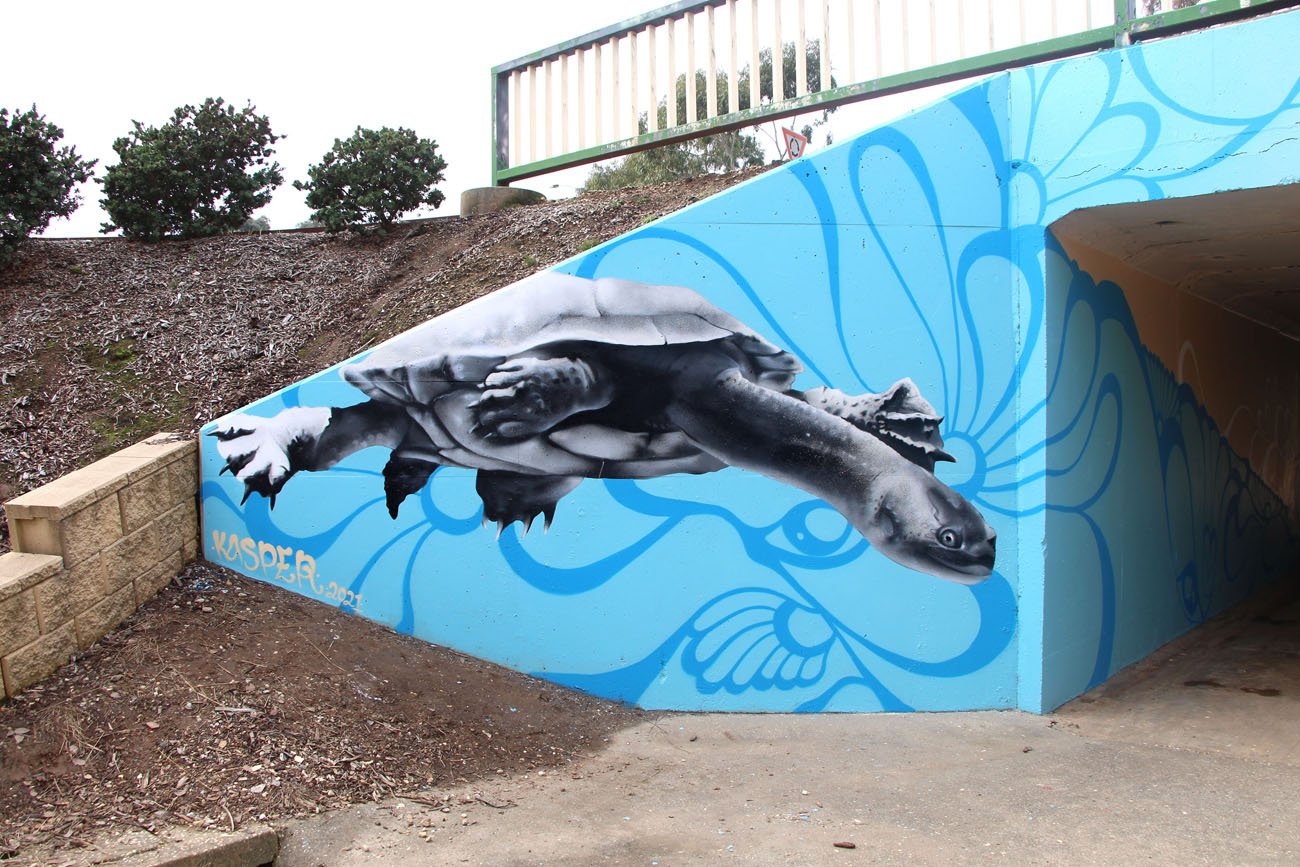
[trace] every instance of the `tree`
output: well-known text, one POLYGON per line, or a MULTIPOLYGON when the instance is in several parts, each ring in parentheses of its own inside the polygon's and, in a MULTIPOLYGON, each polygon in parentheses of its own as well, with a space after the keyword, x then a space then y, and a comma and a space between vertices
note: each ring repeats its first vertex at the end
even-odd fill
MULTIPOLYGON (((792 41, 783 44, 782 57, 783 76, 782 87, 782 99, 794 99, 797 90, 796 47, 792 41)), ((816 93, 822 91, 821 72, 821 51, 820 40, 811 40, 806 45, 806 74, 809 93, 816 93)), ((772 99, 774 89, 773 70, 770 50, 764 49, 760 56, 760 99, 772 99)), ((828 122, 830 114, 837 110, 833 107, 815 113, 811 122, 803 125, 800 131, 806 138, 812 139, 814 130, 828 122)), ((772 121, 769 135, 781 156, 785 157, 783 141, 777 129, 777 122, 772 121)), ((748 74, 742 74, 741 82, 745 96, 740 99, 743 108, 748 108, 748 74)), ((833 75, 827 89, 837 87, 833 75)), ((830 137, 828 133, 826 143, 830 144, 830 137)), ((786 121, 793 123, 793 118, 786 121)))
POLYGON ((101 182, 105 196, 101 201, 112 222, 103 224, 104 231, 120 229, 127 238, 154 242, 169 234, 185 238, 209 236, 239 229, 257 209, 269 203, 273 190, 284 180, 279 164, 269 160, 274 152, 272 145, 281 138, 273 134, 268 118, 257 114, 251 104, 239 110, 220 99, 208 98, 198 109, 189 104, 176 109, 171 119, 160 127, 146 127, 134 120, 131 135, 117 139, 113 146, 120 162, 108 168, 101 182))
POLYGON ((418 137, 414 131, 404 128, 358 129, 346 140, 337 139, 319 164, 308 167, 308 181, 294 181, 295 188, 307 191, 306 204, 314 209, 311 218, 332 233, 376 223, 384 230, 404 213, 424 205, 437 208, 446 198, 434 185, 443 180, 446 161, 438 155, 436 141, 418 137))
POLYGON ((33 105, 30 111, 9 113, 7 109, 0 109, 0 267, 10 261, 20 243, 32 233, 45 229, 53 218, 69 216, 80 204, 80 196, 74 191, 76 186, 88 180, 96 161, 81 159, 72 146, 56 147, 63 136, 63 130, 45 119, 33 105))
MULTIPOLYGON (((759 165, 766 161, 761 144, 754 135, 734 130, 686 141, 654 146, 630 155, 615 165, 594 167, 585 182, 584 190, 607 190, 644 186, 693 177, 712 172, 727 172, 759 165)), ((704 71, 695 71, 696 117, 704 117, 707 109, 707 79, 704 71)), ((687 95, 685 74, 677 77, 675 84, 676 118, 681 123, 686 117, 687 95)), ((725 113, 728 100, 728 78, 726 72, 718 72, 716 79, 716 97, 720 112, 725 113)), ((748 72, 746 68, 737 83, 742 86, 739 101, 743 109, 748 107, 748 72)), ((668 127, 666 96, 657 107, 659 130, 668 127)), ((637 124, 642 135, 649 131, 648 117, 644 113, 637 124)), ((766 58, 770 64, 770 51, 766 58)))
POLYGON ((645 186, 698 176, 713 172, 726 172, 761 165, 766 161, 761 144, 754 135, 736 131, 729 131, 700 139, 654 147, 630 155, 613 166, 594 166, 585 183, 583 190, 609 190, 645 186))
POLYGON ((269 220, 265 215, 249 218, 239 227, 238 232, 264 233, 270 231, 271 226, 269 220))
MULTIPOLYGON (((613 166, 595 166, 588 177, 583 190, 603 190, 642 186, 693 177, 712 172, 727 172, 764 164, 766 160, 761 142, 753 133, 734 130, 677 143, 658 145, 631 155, 613 166)), ((782 49, 783 98, 791 99, 795 96, 797 50, 794 42, 786 42, 782 49)), ((810 93, 821 91, 820 69, 821 47, 818 39, 806 43, 806 70, 810 93)), ((770 101, 774 92, 772 49, 762 49, 759 60, 759 88, 761 101, 770 101)), ((737 81, 738 111, 751 108, 750 88, 751 71, 748 66, 740 71, 737 81)), ((705 118, 707 107, 707 77, 701 69, 695 73, 696 117, 705 118)), ((721 70, 716 76, 716 101, 720 115, 729 112, 728 75, 721 70)), ((686 76, 681 74, 675 83, 676 117, 679 123, 686 118, 686 76)), ((810 138, 814 127, 824 124, 833 109, 827 109, 802 130, 810 138)), ((665 97, 657 108, 659 130, 667 126, 668 116, 665 97)), ((641 134, 649 131, 648 118, 643 115, 638 123, 641 134)), ((780 137, 772 133, 774 142, 781 151, 780 137)))

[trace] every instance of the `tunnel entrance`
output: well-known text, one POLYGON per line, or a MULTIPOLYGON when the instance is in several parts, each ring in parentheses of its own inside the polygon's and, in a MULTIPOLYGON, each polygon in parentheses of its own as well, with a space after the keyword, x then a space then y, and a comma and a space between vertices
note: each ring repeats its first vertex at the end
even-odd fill
POLYGON ((1300 741, 1296 735, 1296 721, 1300 716, 1300 584, 1294 582, 1260 592, 1250 600, 1197 627, 1057 710, 1057 717, 1086 736, 1145 745, 1223 753, 1247 759, 1300 767, 1300 741))
POLYGON ((1155 700, 1171 714, 1190 705, 1242 721, 1271 707, 1279 720, 1292 719, 1300 708, 1300 574, 1296 572, 1300 474, 1300 184, 1076 210, 1050 226, 1047 301, 1049 374, 1047 479, 1049 508, 1047 518, 1044 673, 1049 708, 1089 689, 1077 704, 1155 700), (1100 479, 1092 490, 1079 475, 1100 479), (1085 473, 1054 470, 1089 465, 1085 473))

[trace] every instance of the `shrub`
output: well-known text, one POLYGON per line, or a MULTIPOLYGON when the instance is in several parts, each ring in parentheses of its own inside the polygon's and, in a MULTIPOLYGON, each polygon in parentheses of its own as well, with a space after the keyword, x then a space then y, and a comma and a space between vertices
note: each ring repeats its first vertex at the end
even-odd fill
POLYGON ((319 163, 308 168, 308 181, 294 181, 294 187, 307 192, 306 202, 313 210, 312 219, 332 232, 374 224, 386 229, 404 213, 424 205, 437 208, 445 198, 435 185, 442 180, 446 162, 438 155, 436 141, 419 138, 415 132, 404 128, 371 130, 359 127, 347 140, 337 140, 319 163))
POLYGON ((89 179, 96 161, 80 159, 72 146, 56 147, 63 136, 63 130, 46 120, 33 105, 30 111, 9 113, 6 109, 0 109, 0 200, 0 267, 11 259, 19 244, 31 234, 44 229, 55 217, 67 217, 76 210, 81 200, 74 188, 89 179))
POLYGON ((102 203, 112 222, 103 224, 105 231, 121 229, 125 237, 153 242, 169 234, 185 238, 209 236, 239 229, 257 209, 269 203, 273 189, 284 180, 279 164, 269 161, 274 152, 271 146, 280 138, 272 133, 268 118, 257 115, 251 104, 240 110, 210 97, 198 108, 188 105, 176 109, 171 120, 159 127, 145 127, 136 120, 131 135, 117 139, 113 145, 120 162, 108 168, 102 181, 104 196, 102 203))

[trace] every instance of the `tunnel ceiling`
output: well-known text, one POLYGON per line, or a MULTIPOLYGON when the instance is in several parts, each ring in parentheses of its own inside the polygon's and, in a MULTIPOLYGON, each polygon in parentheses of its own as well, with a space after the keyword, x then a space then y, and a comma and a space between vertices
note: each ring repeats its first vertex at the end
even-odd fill
POLYGON ((1055 232, 1107 253, 1148 274, 1300 341, 1300 183, 1286 186, 1218 193, 1211 195, 1097 207, 1073 212, 1053 225, 1055 232))

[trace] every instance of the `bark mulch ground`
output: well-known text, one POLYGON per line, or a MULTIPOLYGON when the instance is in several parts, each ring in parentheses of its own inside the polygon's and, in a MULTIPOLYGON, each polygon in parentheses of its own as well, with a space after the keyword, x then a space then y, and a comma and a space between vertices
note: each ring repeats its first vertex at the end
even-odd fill
POLYGON ((498 774, 557 769, 600 748, 612 731, 649 717, 645 712, 597 699, 405 636, 267 584, 197 561, 128 621, 59 673, 0 706, 0 862, 26 863, 26 852, 74 852, 105 832, 137 828, 156 832, 167 824, 231 830, 253 821, 271 822, 398 794, 454 809, 462 800, 480 798, 473 781, 498 774))

